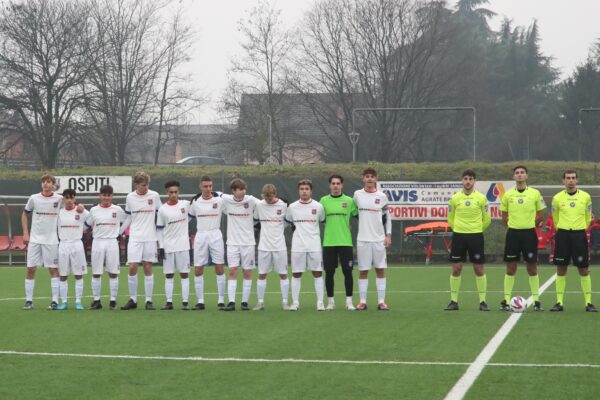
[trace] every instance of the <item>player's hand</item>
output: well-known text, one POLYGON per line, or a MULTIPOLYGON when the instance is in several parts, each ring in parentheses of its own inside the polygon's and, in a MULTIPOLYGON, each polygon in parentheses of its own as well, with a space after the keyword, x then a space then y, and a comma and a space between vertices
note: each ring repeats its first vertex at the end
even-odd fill
POLYGON ((23 234, 23 241, 26 245, 28 244, 30 239, 30 235, 28 233, 24 233, 26 234, 23 234))
POLYGON ((391 236, 389 235, 387 235, 384 240, 384 247, 388 248, 391 244, 391 236))
POLYGON ((85 207, 81 204, 77 204, 76 211, 81 214, 85 209, 85 207))

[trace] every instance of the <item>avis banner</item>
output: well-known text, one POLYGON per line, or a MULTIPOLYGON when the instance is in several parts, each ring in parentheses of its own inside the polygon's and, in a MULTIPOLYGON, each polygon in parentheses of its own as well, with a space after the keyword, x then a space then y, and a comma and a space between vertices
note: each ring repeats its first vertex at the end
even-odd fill
POLYGON ((79 194, 97 194, 103 185, 112 185, 115 194, 123 194, 131 192, 132 188, 132 176, 56 176, 56 191, 59 192, 67 188, 74 189, 79 194))

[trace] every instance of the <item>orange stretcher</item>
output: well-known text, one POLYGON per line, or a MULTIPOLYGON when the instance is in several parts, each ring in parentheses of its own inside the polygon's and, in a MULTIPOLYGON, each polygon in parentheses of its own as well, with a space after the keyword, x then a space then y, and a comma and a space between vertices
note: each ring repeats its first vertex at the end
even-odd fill
POLYGON ((430 265, 433 249, 435 239, 441 239, 442 242, 447 253, 450 254, 451 244, 452 230, 447 222, 430 222, 414 226, 404 228, 404 237, 406 242, 410 238, 414 239, 422 245, 425 251, 426 255, 425 261, 426 265, 430 265))

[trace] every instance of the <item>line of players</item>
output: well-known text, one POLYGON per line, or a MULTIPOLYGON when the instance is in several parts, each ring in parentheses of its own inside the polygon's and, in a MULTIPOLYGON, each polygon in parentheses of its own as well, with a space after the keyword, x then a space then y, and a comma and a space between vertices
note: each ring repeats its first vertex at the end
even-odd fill
POLYGON ((355 192, 353 198, 343 194, 343 177, 333 174, 329 179, 331 193, 318 202, 312 199, 312 183, 308 179, 298 182, 299 200, 291 204, 279 199, 275 186, 271 184, 264 185, 261 200, 247 194, 245 181, 236 178, 230 183, 231 194, 214 193, 211 177, 203 176, 200 181, 200 193, 190 201, 180 199, 180 185, 178 181, 170 181, 165 184, 168 200, 162 205, 158 193, 149 189, 150 177, 142 171, 134 176, 135 191, 127 195, 125 209, 112 204, 113 188, 106 184, 99 192, 100 203, 87 211, 80 205, 76 207, 76 192, 70 189, 65 190, 62 196, 53 192, 55 177, 48 175, 41 177, 42 192, 29 198, 21 219, 24 239, 28 246, 24 309, 32 309, 36 267, 43 266, 50 270, 52 299, 49 309, 68 309, 68 275, 75 275, 75 309, 82 309, 83 277, 87 270, 82 238, 84 227, 93 229, 92 257, 92 285, 93 301, 89 309, 101 309, 101 276, 105 272, 109 275, 110 298, 109 309, 115 310, 119 284, 119 253, 118 238, 129 227, 129 241, 127 247, 129 300, 121 309, 128 310, 137 309, 138 265, 144 265, 145 309, 155 310, 152 300, 154 282, 151 265, 157 261, 157 249, 163 254, 163 269, 165 276, 166 310, 173 309, 174 274, 179 273, 182 287, 182 309, 189 310, 189 293, 190 253, 188 222, 195 217, 197 225, 193 251, 194 267, 194 286, 197 298, 196 310, 204 310, 204 270, 211 259, 215 267, 219 309, 230 312, 236 310, 237 273, 241 267, 243 278, 241 309, 248 310, 252 283, 252 272, 255 267, 255 229, 261 230, 258 251, 257 310, 264 310, 267 273, 273 271, 279 275, 283 310, 298 311, 302 274, 308 270, 312 272, 317 298, 317 311, 335 309, 333 279, 339 258, 345 278, 347 310, 367 310, 368 271, 372 268, 376 270, 377 310, 390 310, 385 303, 387 259, 385 250, 391 243, 391 221, 387 216, 387 196, 376 188, 377 172, 367 167, 362 174, 364 188, 355 192), (351 303, 353 295, 351 217, 359 217, 357 244, 360 301, 356 307, 351 303), (283 232, 287 225, 292 228, 291 265, 292 269, 291 290, 292 304, 288 305, 290 283, 287 268, 288 255, 283 232), (220 228, 222 215, 227 215, 227 244, 228 280, 225 276, 225 245, 220 228), (324 305, 324 288, 323 271, 325 269, 328 304, 324 305), (324 242, 320 238, 320 223, 324 223, 324 242), (27 216, 33 214, 30 235, 27 216), (225 287, 229 301, 225 305, 225 287))

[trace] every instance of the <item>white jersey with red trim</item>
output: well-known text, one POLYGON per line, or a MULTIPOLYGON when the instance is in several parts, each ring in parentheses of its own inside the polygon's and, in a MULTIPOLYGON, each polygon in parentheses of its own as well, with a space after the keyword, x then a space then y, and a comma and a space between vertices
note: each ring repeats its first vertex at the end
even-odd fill
POLYGON ((223 198, 224 212, 227 216, 227 245, 246 246, 255 245, 254 230, 254 210, 259 201, 258 199, 250 195, 245 195, 242 200, 236 200, 233 195, 228 194, 224 194, 220 197, 223 198))
POLYGON ((62 206, 62 195, 54 193, 48 196, 41 193, 37 193, 30 196, 24 210, 27 214, 32 213, 32 220, 30 232, 30 242, 33 243, 51 245, 59 243, 57 231, 59 210, 62 206))
POLYGON ((129 240, 135 242, 152 242, 157 240, 156 229, 156 213, 161 206, 161 202, 159 194, 149 189, 144 195, 140 195, 135 191, 128 194, 126 200, 125 212, 131 215, 131 223, 129 229, 129 240))
POLYGON ((281 251, 286 250, 286 246, 284 234, 285 222, 285 217, 288 205, 279 198, 275 203, 269 203, 264 200, 258 202, 255 209, 255 219, 261 224, 260 235, 258 250, 263 251, 281 251))
POLYGON ((120 225, 124 222, 127 217, 127 215, 120 206, 112 204, 110 206, 106 207, 99 205, 92 207, 85 221, 86 225, 93 228, 93 239, 116 239, 120 233, 120 225))
POLYGON ((358 210, 359 222, 357 237, 357 241, 370 242, 384 242, 386 233, 391 234, 391 218, 387 215, 385 229, 383 223, 383 215, 387 214, 387 207, 388 202, 387 197, 382 191, 377 190, 370 192, 363 189, 355 191, 353 198, 358 210))
POLYGON ((85 209, 82 213, 78 213, 76 207, 69 210, 63 207, 59 212, 58 221, 58 234, 60 241, 68 241, 81 240, 82 238, 85 227, 85 222, 90 212, 85 209))
POLYGON ((325 221, 325 213, 324 208, 320 202, 312 199, 306 203, 299 200, 293 203, 288 207, 286 215, 286 220, 290 223, 294 224, 295 228, 292 239, 292 243, 291 252, 310 252, 321 251, 320 223, 325 221))
POLYGON ((189 215, 190 203, 186 200, 180 200, 174 204, 166 202, 159 208, 157 216, 157 224, 160 247, 164 249, 166 253, 170 253, 182 251, 186 251, 190 249, 188 224, 189 220, 189 215))
POLYGON ((223 198, 211 196, 210 198, 205 198, 201 196, 190 204, 189 212, 190 217, 196 218, 197 226, 197 230, 202 232, 220 229, 221 223, 221 218, 223 211, 223 198))

